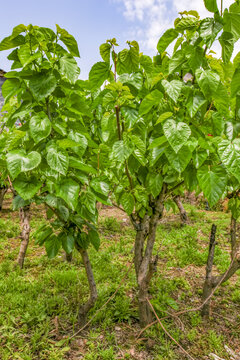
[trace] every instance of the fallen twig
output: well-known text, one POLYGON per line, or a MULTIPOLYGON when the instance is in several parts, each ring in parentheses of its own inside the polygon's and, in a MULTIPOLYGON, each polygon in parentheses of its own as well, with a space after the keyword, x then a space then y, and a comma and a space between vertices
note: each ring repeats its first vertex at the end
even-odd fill
POLYGON ((157 319, 157 320, 161 327, 171 340, 186 354, 191 360, 195 360, 179 343, 174 339, 164 326, 158 316, 154 309, 154 308, 149 299, 147 297, 147 302, 148 302, 154 314, 157 319))

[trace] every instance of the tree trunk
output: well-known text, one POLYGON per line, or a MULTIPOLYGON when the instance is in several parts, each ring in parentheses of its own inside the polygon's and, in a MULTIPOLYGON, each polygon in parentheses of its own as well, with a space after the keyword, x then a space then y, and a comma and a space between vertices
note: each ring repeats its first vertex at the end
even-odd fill
POLYGON ((7 191, 7 187, 0 187, 0 212, 2 209, 2 207, 5 194, 7 191))
POLYGON ((187 224, 188 222, 188 217, 186 212, 181 201, 181 199, 179 195, 176 195, 173 199, 176 204, 178 208, 180 213, 180 217, 183 224, 187 224))
MULTIPOLYGON (((213 287, 212 280, 212 269, 213 265, 214 257, 216 242, 215 237, 216 239, 216 225, 213 224, 211 230, 209 248, 208 258, 206 268, 206 276, 203 288, 203 294, 202 298, 203 302, 207 300, 210 295, 212 291, 213 287)), ((210 313, 210 301, 209 299, 204 305, 202 309, 202 316, 208 318, 210 313)))
POLYGON ((140 326, 143 327, 152 322, 152 312, 149 305, 147 301, 149 294, 149 288, 150 282, 154 272, 156 271, 157 260, 158 260, 157 256, 153 258, 152 254, 155 241, 157 226, 159 220, 162 216, 164 208, 164 200, 166 189, 165 183, 162 190, 162 191, 158 198, 155 201, 155 203, 152 208, 153 212, 152 217, 146 216, 138 222, 138 223, 132 219, 132 221, 136 230, 134 262, 136 275, 139 291, 138 295, 139 307, 139 316, 140 326), (147 243, 144 250, 145 241, 147 243))
POLYGON ((88 280, 90 293, 88 301, 83 305, 80 306, 79 309, 78 317, 80 326, 81 326, 85 325, 88 312, 94 305, 98 297, 96 285, 89 257, 87 251, 83 249, 78 249, 81 254, 87 277, 88 280))
POLYGON ((20 215, 21 235, 20 234, 21 241, 20 248, 17 260, 17 263, 22 270, 23 267, 26 253, 29 241, 30 231, 30 205, 27 205, 19 210, 20 215))
MULTIPOLYGON (((232 216, 231 221, 230 231, 231 249, 231 257, 232 261, 229 268, 222 274, 216 276, 212 276, 212 269, 214 256, 215 244, 216 246, 215 238, 214 225, 212 226, 209 249, 208 260, 206 270, 206 277, 203 290, 203 303, 209 297, 213 290, 213 289, 222 284, 231 278, 236 272, 236 271, 240 269, 240 243, 237 239, 236 232, 236 221, 232 216)), ((209 310, 210 306, 209 304, 210 300, 202 307, 202 315, 208 317, 209 315, 209 310)))

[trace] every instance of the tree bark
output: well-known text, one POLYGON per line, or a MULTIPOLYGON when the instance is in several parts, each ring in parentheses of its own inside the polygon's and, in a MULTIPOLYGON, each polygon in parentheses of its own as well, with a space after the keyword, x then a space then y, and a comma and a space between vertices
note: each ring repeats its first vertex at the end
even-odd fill
POLYGON ((17 260, 17 263, 21 269, 23 268, 24 264, 25 257, 29 241, 30 231, 30 205, 26 205, 28 206, 25 206, 19 210, 20 216, 21 233, 20 235, 21 241, 20 248, 17 260))
MULTIPOLYGON (((216 242, 216 225, 213 224, 211 230, 209 247, 208 258, 206 268, 206 276, 203 288, 203 294, 202 298, 203 302, 209 297, 211 293, 213 288, 212 279, 212 269, 213 265, 214 257, 216 242)), ((202 316, 205 317, 209 317, 210 311, 210 300, 204 304, 204 305, 202 309, 202 316)))
POLYGON ((142 219, 140 219, 138 223, 132 219, 136 231, 134 260, 136 276, 139 290, 138 296, 139 306, 139 316, 140 326, 143 327, 152 322, 152 312, 149 305, 147 301, 150 282, 154 272, 156 271, 157 260, 158 260, 157 256, 153 258, 152 254, 155 241, 157 226, 159 220, 162 216, 164 208, 164 200, 166 191, 166 187, 164 183, 162 191, 158 197, 154 202, 152 208, 153 212, 151 216, 146 216, 142 219))
POLYGON ((186 211, 183 206, 182 202, 181 201, 180 195, 175 195, 173 199, 176 204, 178 208, 180 213, 180 217, 183 224, 187 224, 188 222, 188 217, 186 211))
POLYGON ((2 209, 4 197, 7 191, 7 187, 0 187, 0 212, 2 209))
POLYGON ((87 276, 89 287, 90 293, 88 301, 83 305, 80 306, 79 309, 78 317, 80 326, 81 326, 85 325, 88 312, 94 305, 98 297, 96 285, 89 257, 87 251, 83 249, 78 249, 81 254, 83 262, 87 276))
MULTIPOLYGON (((231 257, 232 261, 229 268, 223 273, 217 276, 212 276, 212 269, 214 257, 214 251, 216 243, 215 240, 215 235, 213 227, 211 232, 209 249, 208 260, 206 270, 206 277, 203 290, 203 303, 209 297, 214 288, 222 284, 230 279, 236 272, 236 271, 240 269, 240 243, 236 235, 236 220, 232 215, 231 222, 230 230, 231 252, 231 257)), ((210 299, 203 307, 202 311, 202 315, 209 318, 210 307, 209 303, 210 299)))

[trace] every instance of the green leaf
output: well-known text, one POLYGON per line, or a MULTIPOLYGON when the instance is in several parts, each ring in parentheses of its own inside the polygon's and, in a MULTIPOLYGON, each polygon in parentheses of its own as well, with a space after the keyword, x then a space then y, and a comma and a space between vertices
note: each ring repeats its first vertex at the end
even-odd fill
POLYGON ((130 215, 133 213, 135 201, 133 195, 130 193, 125 192, 121 197, 120 202, 127 214, 130 215))
POLYGON ((27 200, 31 199, 38 191, 41 187, 42 186, 42 182, 41 182, 34 176, 27 177, 26 175, 22 174, 13 182, 13 187, 22 198, 22 199, 27 200))
POLYGON ((234 42, 236 42, 240 37, 240 13, 236 13, 224 11, 224 31, 231 33, 233 33, 232 34, 234 38, 234 42))
POLYGON ((118 74, 123 73, 128 73, 137 72, 139 67, 139 52, 137 48, 136 47, 132 47, 128 50, 129 49, 124 49, 118 54, 117 69, 118 74))
POLYGON ((80 186, 74 180, 66 178, 59 183, 55 185, 56 191, 56 195, 64 200, 67 204, 72 210, 75 210, 77 206, 79 195, 80 186))
POLYGON ((207 18, 201 21, 200 30, 200 36, 201 36, 208 47, 209 48, 210 48, 216 37, 218 33, 222 30, 223 26, 221 23, 217 22, 216 22, 214 18, 207 18))
POLYGON ((104 61, 105 62, 110 63, 110 55, 111 45, 108 43, 103 43, 102 45, 101 43, 99 50, 100 50, 100 54, 102 58, 104 61))
POLYGON ((219 12, 218 10, 217 1, 215 0, 204 0, 204 3, 207 10, 214 13, 219 12))
POLYGON ((191 130, 187 124, 182 122, 177 123, 175 120, 171 119, 167 121, 166 121, 163 126, 163 132, 169 143, 175 152, 176 153, 180 150, 182 146, 186 143, 191 134, 191 130))
POLYGON ((84 198, 83 203, 86 207, 90 213, 94 215, 96 212, 96 198, 94 194, 90 191, 88 191, 84 194, 84 198))
POLYGON ((69 167, 70 167, 81 170, 82 171, 88 174, 96 174, 97 172, 97 170, 93 168, 93 167, 89 165, 84 163, 77 158, 70 156, 69 159, 69 167))
POLYGON ((205 161, 208 157, 208 154, 206 150, 197 149, 193 154, 193 163, 194 165, 197 169, 200 168, 205 161))
POLYGON ((66 54, 60 58, 60 71, 63 76, 67 79, 68 79, 70 83, 74 84, 78 78, 79 74, 80 74, 80 70, 75 59, 69 54, 66 54))
POLYGON ((143 115, 147 113, 151 110, 153 106, 159 105, 160 102, 163 97, 163 95, 159 90, 155 89, 144 98, 140 105, 139 112, 140 115, 143 115))
POLYGON ((226 173, 223 167, 219 166, 213 166, 211 167, 207 166, 203 166, 198 170, 197 175, 200 187, 209 202, 210 206, 212 206, 217 203, 218 200, 220 199, 224 192, 227 184, 227 178, 226 173))
POLYGON ((48 137, 51 132, 51 123, 47 115, 42 111, 32 116, 29 123, 29 127, 31 136, 36 144, 37 143, 38 143, 45 138, 48 137))
POLYGON ((8 79, 3 83, 2 88, 2 94, 5 99, 5 103, 7 103, 9 99, 13 96, 17 95, 19 89, 21 84, 20 85, 20 81, 17 79, 8 79))
POLYGON ((235 71, 232 78, 231 87, 231 97, 235 97, 236 96, 240 89, 240 65, 235 71))
POLYGON ((89 80, 91 83, 93 87, 99 87, 102 85, 105 80, 107 80, 110 75, 110 73, 109 64, 106 62, 97 62, 97 63, 93 65, 89 73, 89 80))
POLYGON ((186 61, 185 56, 182 50, 179 50, 174 53, 174 55, 170 58, 169 65, 169 74, 171 74, 176 71, 178 71, 178 68, 182 66, 182 64, 186 61))
POLYGON ((133 86, 138 90, 140 90, 142 88, 143 82, 143 77, 141 73, 134 73, 132 74, 123 74, 118 77, 118 81, 124 84, 132 85, 133 86))
POLYGON ((157 45, 157 49, 159 53, 160 53, 164 52, 171 43, 177 38, 179 33, 174 29, 170 29, 166 30, 159 40, 157 45))
POLYGON ((50 259, 54 258, 58 253, 59 250, 61 246, 61 239, 54 234, 52 234, 45 242, 45 247, 47 254, 50 259))
POLYGON ((221 36, 218 39, 222 47, 222 58, 224 62, 224 63, 228 63, 230 60, 233 52, 234 46, 234 38, 232 33, 226 32, 224 31, 221 36))
POLYGON ((169 147, 166 149, 165 154, 170 164, 174 169, 180 173, 184 171, 191 159, 192 155, 192 154, 188 146, 182 146, 182 147, 178 152, 177 154, 169 147))
POLYGON ((102 179, 94 178, 96 179, 92 179, 90 183, 90 187, 97 193, 106 196, 104 197, 108 197, 109 191, 110 191, 109 186, 106 182, 101 180, 102 179))
POLYGON ((112 152, 110 155, 110 159, 113 160, 118 161, 116 162, 122 163, 129 158, 129 157, 132 153, 134 149, 133 146, 129 146, 131 145, 122 140, 118 140, 120 141, 115 142, 112 148, 112 152))
POLYGON ((240 139, 236 139, 231 142, 228 140, 223 140, 218 146, 218 151, 220 158, 222 162, 226 167, 229 172, 233 175, 240 181, 240 139))
POLYGON ((196 72, 196 78, 199 85, 202 91, 206 98, 211 98, 212 96, 216 91, 220 82, 220 76, 216 73, 211 70, 207 70, 199 69, 196 72))
POLYGON ((181 93, 182 88, 183 84, 181 81, 177 80, 173 80, 170 82, 169 82, 166 80, 162 80, 162 85, 164 88, 168 96, 176 103, 181 93))
POLYGON ((67 234, 63 232, 59 234, 59 238, 60 238, 62 242, 62 246, 66 253, 68 254, 72 253, 72 252, 74 248, 75 243, 75 239, 73 235, 71 234, 67 234))
POLYGON ((202 96, 201 95, 197 95, 193 96, 191 95, 188 99, 186 105, 188 111, 191 118, 193 118, 196 114, 199 109, 205 104, 207 100, 202 96))
POLYGON ((57 85, 57 81, 54 75, 50 72, 44 72, 46 71, 38 73, 30 78, 29 85, 31 91, 36 100, 40 101, 44 99, 50 95, 55 89, 57 85))
POLYGON ((32 170, 38 166, 40 164, 41 160, 41 156, 38 152, 34 151, 33 151, 28 154, 26 154, 24 150, 16 150, 14 151, 10 151, 7 155, 7 164, 8 170, 10 173, 13 179, 14 179, 22 172, 26 172, 32 170))
POLYGON ((60 28, 60 26, 58 25, 56 25, 58 35, 59 33, 60 35, 60 40, 64 43, 71 54, 72 55, 76 57, 80 57, 78 46, 77 42, 73 36, 68 33, 65 29, 60 28))
POLYGON ((100 245, 100 239, 99 235, 97 231, 93 229, 90 229, 88 232, 88 237, 90 242, 98 252, 100 245))
POLYGON ((5 37, 0 43, 0 51, 4 50, 8 50, 12 48, 14 48, 21 45, 25 43, 25 37, 21 35, 19 35, 15 37, 9 36, 10 37, 5 37))
POLYGON ((156 125, 162 122, 171 117, 173 113, 171 112, 166 112, 162 114, 161 114, 156 122, 156 125))
POLYGON ((33 234, 33 238, 35 238, 35 244, 39 244, 37 245, 42 246, 44 244, 45 240, 49 238, 52 235, 53 231, 51 227, 44 224, 45 225, 40 226, 33 234))
POLYGON ((47 162, 51 169, 52 169, 64 175, 66 175, 68 169, 69 163, 69 159, 67 151, 61 149, 54 145, 53 145, 49 147, 47 151, 47 162))
POLYGON ((150 192, 153 196, 155 198, 159 195, 162 189, 163 181, 162 175, 160 174, 155 174, 149 173, 147 177, 147 187, 149 188, 150 192))

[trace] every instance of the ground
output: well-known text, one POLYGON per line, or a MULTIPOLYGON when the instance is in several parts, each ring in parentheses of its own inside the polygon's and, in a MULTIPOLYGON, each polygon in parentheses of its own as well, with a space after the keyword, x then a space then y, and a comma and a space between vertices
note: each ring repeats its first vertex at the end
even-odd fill
MULTIPOLYGON (((126 215, 118 209, 106 207, 100 209, 100 222, 101 246, 98 252, 90 248, 90 255, 97 284, 99 295, 96 305, 89 315, 89 320, 122 283, 115 297, 98 313, 89 327, 71 340, 68 339, 79 329, 77 322, 77 307, 87 299, 88 287, 82 262, 77 252, 73 254, 73 263, 66 263, 62 252, 53 260, 48 260, 43 247, 38 247, 31 238, 24 269, 19 271, 15 266, 19 245, 19 222, 18 213, 11 210, 11 193, 4 203, 4 209, 0 214, 0 359, 45 360, 77 359, 96 360, 134 359, 179 360, 188 358, 157 324, 152 326, 141 334, 138 322, 136 295, 137 291, 134 270, 132 265, 134 232, 126 215), (121 282, 130 266, 126 281, 121 282)), ((151 301, 159 317, 170 334, 195 360, 210 359, 208 354, 212 352, 225 359, 230 359, 223 346, 227 345, 238 354, 240 347, 240 274, 236 274, 232 279, 218 289, 211 302, 211 318, 207 321, 202 319, 199 312, 191 312, 174 318, 174 313, 200 305, 208 248, 209 234, 213 221, 217 226, 217 244, 214 269, 216 273, 226 270, 229 265, 229 214, 221 211, 206 211, 195 205, 184 204, 189 217, 189 225, 181 226, 179 214, 166 213, 158 227, 155 253, 159 254, 158 270, 151 284, 151 301)), ((33 207, 31 225, 33 230, 46 221, 44 208, 33 207)))

